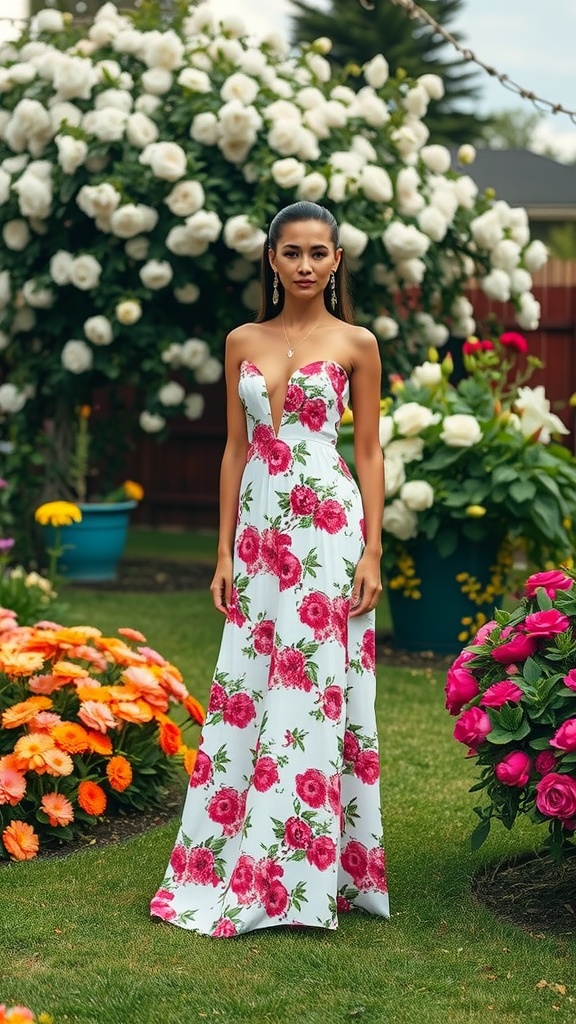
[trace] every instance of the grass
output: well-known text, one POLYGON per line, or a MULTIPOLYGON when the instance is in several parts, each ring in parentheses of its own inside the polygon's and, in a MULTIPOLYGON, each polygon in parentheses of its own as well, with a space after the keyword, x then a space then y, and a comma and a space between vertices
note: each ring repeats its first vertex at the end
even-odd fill
MULTIPOLYGON (((23 1002, 73 1024, 164 1024, 168 1021, 226 1021, 232 1024, 335 1024, 357 1020, 365 1024, 477 1024, 492 1020, 498 1024, 572 1024, 576 1021, 575 940, 527 933, 497 920, 470 897, 470 875, 481 863, 539 845, 542 836, 523 822, 513 834, 497 830, 478 854, 470 855, 467 837, 473 825, 472 767, 451 737, 452 724, 443 708, 443 679, 430 671, 381 668, 379 675, 378 715, 382 750, 382 789, 393 915, 389 922, 353 915, 343 917, 337 933, 274 929, 227 941, 216 941, 148 920, 148 900, 160 881, 173 844, 176 822, 114 847, 95 848, 66 858, 0 867, 0 1002, 23 1002), (566 995, 552 987, 568 985, 566 995)), ((69 594, 78 620, 92 622, 107 632, 125 624, 142 629, 151 643, 181 668, 193 693, 206 700, 222 624, 207 594, 128 595, 77 590, 69 594)))

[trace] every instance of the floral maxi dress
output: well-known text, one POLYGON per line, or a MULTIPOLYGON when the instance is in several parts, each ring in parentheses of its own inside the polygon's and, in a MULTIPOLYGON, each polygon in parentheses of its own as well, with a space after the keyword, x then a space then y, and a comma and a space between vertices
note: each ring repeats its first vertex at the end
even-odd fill
POLYGON ((375 717, 375 652, 374 613, 349 619, 348 611, 354 571, 363 549, 363 514, 359 491, 336 448, 337 430, 348 392, 348 378, 342 367, 334 361, 312 362, 296 370, 289 379, 279 431, 275 433, 265 381, 257 367, 246 361, 241 366, 239 391, 246 413, 250 445, 240 489, 238 520, 235 541, 233 590, 198 753, 176 842, 163 883, 151 903, 152 915, 179 926, 222 938, 278 924, 337 928, 339 912, 357 907, 386 918, 389 914, 379 795, 379 765, 375 717))

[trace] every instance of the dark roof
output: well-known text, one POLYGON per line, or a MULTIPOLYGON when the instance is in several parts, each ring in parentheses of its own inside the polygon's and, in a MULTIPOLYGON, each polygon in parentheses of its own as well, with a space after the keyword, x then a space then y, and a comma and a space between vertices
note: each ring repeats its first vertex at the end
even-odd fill
POLYGON ((469 175, 481 189, 494 188, 497 198, 502 199, 514 206, 524 206, 533 219, 572 219, 576 217, 576 168, 526 150, 502 150, 485 148, 477 150, 477 156, 473 163, 464 167, 458 164, 453 151, 452 165, 455 170, 469 175))

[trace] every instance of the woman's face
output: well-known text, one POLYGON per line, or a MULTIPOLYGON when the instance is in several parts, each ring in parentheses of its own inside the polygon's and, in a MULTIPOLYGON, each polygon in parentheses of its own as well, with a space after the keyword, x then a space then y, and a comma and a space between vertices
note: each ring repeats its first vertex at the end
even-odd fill
POLYGON ((307 220, 288 223, 283 226, 275 251, 269 249, 269 257, 272 268, 277 271, 286 293, 296 297, 312 297, 322 293, 329 282, 331 273, 336 270, 340 261, 341 249, 335 251, 329 225, 321 221, 307 220))

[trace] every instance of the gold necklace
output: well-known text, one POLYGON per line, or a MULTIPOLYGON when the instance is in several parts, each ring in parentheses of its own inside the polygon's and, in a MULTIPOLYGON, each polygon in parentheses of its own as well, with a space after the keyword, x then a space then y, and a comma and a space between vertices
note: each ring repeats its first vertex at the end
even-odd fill
POLYGON ((287 346, 287 356, 290 360, 293 357, 296 350, 310 335, 320 324, 318 321, 311 329, 296 345, 292 346, 288 338, 285 326, 284 316, 283 311, 281 317, 283 330, 287 346))

